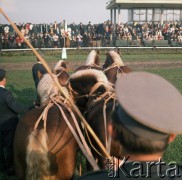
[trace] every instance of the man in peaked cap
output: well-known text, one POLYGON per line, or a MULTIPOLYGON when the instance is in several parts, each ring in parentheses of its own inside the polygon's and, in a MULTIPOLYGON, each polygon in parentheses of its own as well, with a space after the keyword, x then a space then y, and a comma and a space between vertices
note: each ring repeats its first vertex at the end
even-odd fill
POLYGON ((122 146, 122 151, 123 157, 118 160, 113 158, 109 159, 107 171, 105 170, 87 174, 79 178, 81 180, 102 179, 102 180, 114 178, 127 179, 162 179, 160 178, 167 179, 173 177, 173 179, 182 179, 182 167, 175 163, 169 164, 163 161, 161 158, 169 143, 173 141, 178 134, 182 134, 182 96, 174 86, 160 76, 145 72, 132 72, 126 76, 120 77, 116 82, 115 86, 118 103, 116 106, 112 116, 112 121, 108 127, 108 129, 113 139, 118 140, 122 146))
POLYGON ((0 173, 4 173, 8 175, 12 175, 13 171, 13 140, 16 127, 19 119, 18 116, 19 113, 24 113, 30 108, 16 102, 11 92, 5 88, 7 80, 6 79, 6 72, 4 69, 0 69, 0 173))

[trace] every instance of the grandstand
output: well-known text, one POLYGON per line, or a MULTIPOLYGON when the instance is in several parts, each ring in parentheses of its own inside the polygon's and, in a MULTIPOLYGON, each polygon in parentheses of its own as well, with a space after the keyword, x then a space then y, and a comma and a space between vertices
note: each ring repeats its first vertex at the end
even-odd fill
MULTIPOLYGON (((87 24, 68 24, 65 26, 66 22, 57 22, 53 20, 54 23, 47 24, 43 23, 39 24, 32 24, 30 21, 25 24, 20 23, 16 24, 18 28, 28 41, 36 48, 62 48, 64 47, 69 48, 92 47, 158 47, 182 47, 182 0, 111 0, 106 8, 111 12, 110 20, 103 22, 98 22, 98 24, 91 24, 91 21, 87 24), (128 22, 124 24, 120 15, 121 9, 128 9, 128 22), (116 22, 116 16, 118 16, 118 22, 116 22), (116 10, 119 13, 116 15, 116 10)), ((0 49, 17 49, 28 48, 21 38, 17 35, 9 24, 0 24, 0 49)))
POLYGON ((182 30, 181 26, 182 20, 182 1, 180 0, 121 0, 112 0, 107 3, 106 9, 110 10, 110 20, 113 25, 114 29, 116 33, 116 46, 120 47, 125 46, 144 46, 148 47, 153 46, 159 47, 178 46, 182 46, 182 33, 181 35, 182 30), (128 10, 128 22, 126 26, 121 23, 122 20, 121 13, 120 13, 124 8, 128 10), (122 28, 129 29, 129 32, 125 32, 126 35, 120 35, 121 30, 122 28))
POLYGON ((128 21, 136 22, 155 22, 163 24, 163 23, 168 22, 173 22, 177 21, 178 22, 182 22, 182 1, 180 0, 129 0, 111 0, 107 6, 108 7, 105 8, 110 10, 110 19, 112 23, 116 24, 116 15, 118 19, 118 24, 120 24, 121 19, 121 15, 120 13, 122 9, 128 9, 128 21), (116 14, 116 10, 118 11, 117 16, 116 14))

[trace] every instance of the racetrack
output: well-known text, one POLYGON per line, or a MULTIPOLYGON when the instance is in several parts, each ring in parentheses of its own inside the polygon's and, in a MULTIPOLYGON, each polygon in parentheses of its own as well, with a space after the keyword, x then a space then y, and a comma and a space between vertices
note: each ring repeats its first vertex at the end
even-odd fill
MULTIPOLYGON (((131 60, 133 62, 126 62, 125 65, 129 66, 133 69, 135 70, 144 69, 154 69, 163 68, 161 69, 170 68, 182 68, 182 61, 162 61, 155 60, 154 62, 150 61, 150 62, 139 61, 135 61, 131 60)), ((7 71, 12 70, 22 70, 23 67, 23 70, 31 70, 32 67, 35 62, 28 62, 14 63, 10 63, 6 62, 8 63, 0 63, 1 68, 3 68, 7 70, 7 71)), ((80 62, 76 62, 70 61, 68 58, 67 62, 69 62, 68 67, 71 72, 75 70, 78 67, 84 63, 80 62)), ((51 69, 53 69, 55 62, 49 62, 48 64, 51 69)))

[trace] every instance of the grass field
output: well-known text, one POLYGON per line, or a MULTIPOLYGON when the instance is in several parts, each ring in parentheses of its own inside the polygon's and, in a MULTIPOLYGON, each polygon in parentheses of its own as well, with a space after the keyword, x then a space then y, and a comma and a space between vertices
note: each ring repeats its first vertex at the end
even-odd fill
MULTIPOLYGON (((32 104, 36 97, 35 92, 34 84, 32 76, 31 70, 33 63, 36 63, 36 57, 31 54, 27 55, 28 54, 21 54, 23 55, 16 54, 13 56, 7 53, 6 55, 0 55, 0 68, 6 69, 8 73, 7 75, 8 81, 7 88, 11 90, 18 101, 27 104, 32 104)), ((170 81, 182 94, 182 54, 150 54, 146 55, 146 54, 141 55, 129 54, 130 55, 124 54, 122 58, 125 64, 130 66, 134 71, 146 71, 158 74, 170 81)), ((171 144, 170 144, 167 150, 164 155, 164 158, 167 162, 174 161, 182 163, 182 155, 181 151, 182 147, 182 137, 181 135, 171 144)), ((64 61, 68 62, 69 73, 71 74, 79 65, 83 64, 87 56, 87 53, 79 54, 70 53, 67 60, 64 61)), ((51 68, 52 68, 55 63, 59 60, 61 55, 58 53, 53 54, 46 54, 44 58, 51 68)), ((100 56, 102 64, 105 59, 104 51, 100 56)))

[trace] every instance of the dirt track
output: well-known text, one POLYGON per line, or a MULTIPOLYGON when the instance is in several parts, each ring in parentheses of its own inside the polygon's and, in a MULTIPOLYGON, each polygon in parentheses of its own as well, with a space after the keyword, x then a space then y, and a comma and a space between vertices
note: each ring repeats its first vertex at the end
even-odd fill
MULTIPOLYGON (((130 66, 131 68, 136 70, 139 69, 148 69, 167 68, 182 68, 182 61, 177 61, 173 62, 169 61, 162 61, 148 62, 140 61, 136 61, 134 62, 126 62, 126 65, 130 66)), ((7 70, 31 70, 32 66, 33 66, 34 62, 28 62, 24 63, 20 62, 22 63, 0 63, 1 68, 3 68, 7 70)), ((79 66, 81 65, 80 61, 79 63, 70 62, 68 65, 69 71, 73 71, 74 70, 79 66)), ((55 63, 48 63, 48 64, 52 70, 53 66, 54 68, 55 63)), ((67 60, 68 62, 70 61, 68 60, 67 60)))

